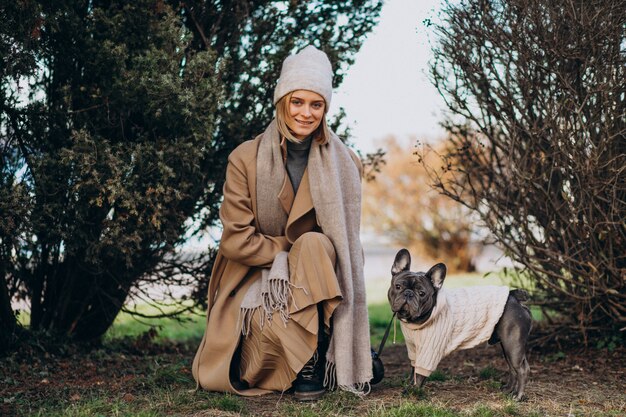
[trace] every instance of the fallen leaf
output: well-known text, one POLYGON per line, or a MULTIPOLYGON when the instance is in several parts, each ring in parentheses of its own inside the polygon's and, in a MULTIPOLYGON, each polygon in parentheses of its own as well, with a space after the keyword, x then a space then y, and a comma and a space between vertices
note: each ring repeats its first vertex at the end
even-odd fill
POLYGON ((136 377, 134 375, 130 374, 122 376, 121 381, 123 382, 127 382, 132 380, 136 377))

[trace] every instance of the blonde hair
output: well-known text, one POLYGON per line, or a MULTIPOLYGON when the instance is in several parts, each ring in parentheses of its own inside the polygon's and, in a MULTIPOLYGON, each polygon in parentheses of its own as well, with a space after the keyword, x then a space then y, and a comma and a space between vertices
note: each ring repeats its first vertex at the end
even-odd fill
MULTIPOLYGON (((275 111, 278 130, 281 136, 283 136, 289 141, 297 143, 301 143, 302 141, 294 136, 288 127, 286 121, 290 117, 289 112, 289 102, 292 95, 292 91, 284 96, 277 102, 275 111)), ((321 144, 325 144, 329 142, 330 138, 330 129, 327 123, 326 116, 328 107, 325 101, 324 115, 317 129, 313 133, 313 138, 321 144)))

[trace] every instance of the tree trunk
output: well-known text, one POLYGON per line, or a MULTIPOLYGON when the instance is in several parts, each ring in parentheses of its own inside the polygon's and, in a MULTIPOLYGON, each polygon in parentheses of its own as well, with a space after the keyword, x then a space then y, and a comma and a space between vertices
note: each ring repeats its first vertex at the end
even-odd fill
MULTIPOLYGON (((80 262, 82 254, 78 256, 68 257, 59 265, 54 281, 50 281, 48 287, 43 297, 44 313, 40 327, 51 331, 59 335, 80 341, 86 341, 98 339, 106 332, 115 319, 128 295, 134 276, 130 271, 117 271, 113 268, 102 270, 80 262)), ((119 264, 118 259, 110 264, 119 264)))
POLYGON ((98 339, 104 335, 113 322, 123 306, 129 291, 128 285, 122 288, 113 280, 109 280, 106 284, 101 286, 100 290, 93 294, 81 316, 74 323, 72 331, 74 339, 85 341, 98 339))
POLYGON ((14 313, 12 309, 5 279, 4 272, 0 276, 0 353, 8 351, 13 343, 19 326, 14 313))

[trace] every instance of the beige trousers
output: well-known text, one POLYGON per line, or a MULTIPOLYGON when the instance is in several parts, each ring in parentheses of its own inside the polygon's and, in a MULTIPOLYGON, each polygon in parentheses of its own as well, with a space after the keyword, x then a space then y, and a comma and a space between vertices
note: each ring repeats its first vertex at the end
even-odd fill
POLYGON ((289 308, 290 319, 286 324, 276 315, 270 324, 266 322, 262 327, 259 320, 259 310, 254 314, 249 335, 242 338, 239 365, 240 378, 248 383, 250 387, 254 387, 277 391, 284 391, 290 388, 297 374, 313 355, 317 346, 317 335, 320 330, 317 304, 321 302, 325 327, 329 328, 332 314, 341 300, 341 292, 335 272, 336 255, 333 245, 325 235, 315 232, 307 232, 295 241, 289 253, 288 258, 292 296, 289 308))

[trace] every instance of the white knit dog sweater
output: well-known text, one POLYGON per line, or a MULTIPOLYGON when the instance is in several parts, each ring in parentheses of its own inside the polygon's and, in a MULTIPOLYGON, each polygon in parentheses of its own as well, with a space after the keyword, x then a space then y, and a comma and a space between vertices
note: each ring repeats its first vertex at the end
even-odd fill
POLYGON ((503 313, 509 293, 509 288, 504 286, 481 286, 446 290, 440 289, 437 295, 437 303, 430 317, 424 324, 414 324, 401 321, 401 328, 405 338, 409 358, 416 374, 428 376, 436 369, 440 361, 450 353, 458 349, 468 349, 488 340, 492 334, 496 325, 503 313))

